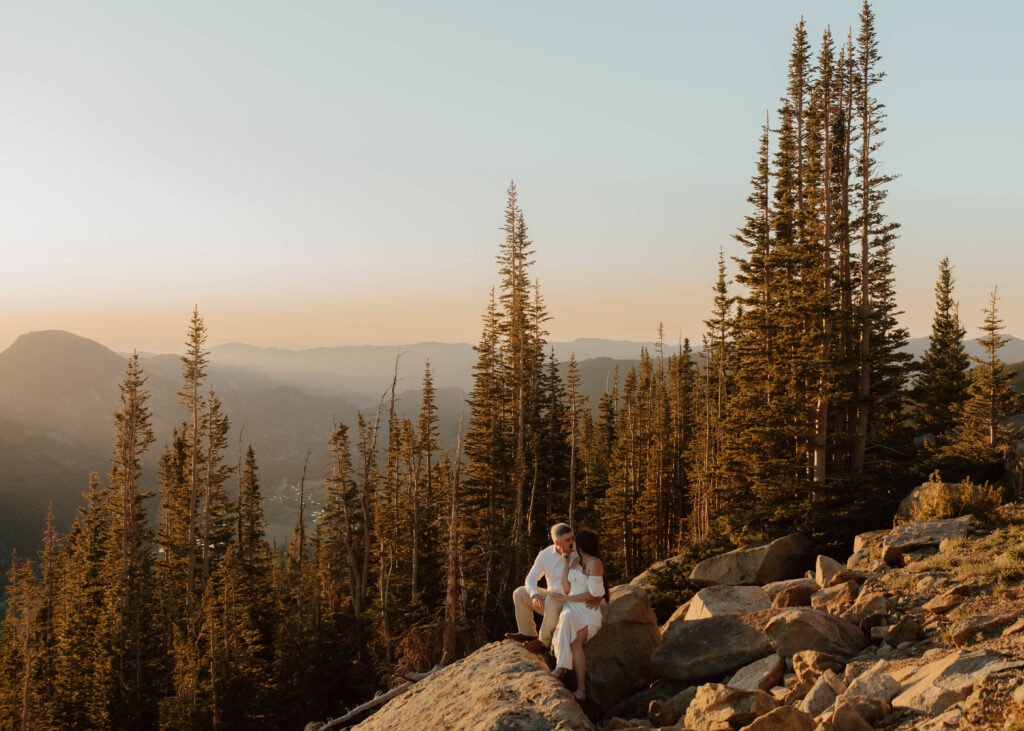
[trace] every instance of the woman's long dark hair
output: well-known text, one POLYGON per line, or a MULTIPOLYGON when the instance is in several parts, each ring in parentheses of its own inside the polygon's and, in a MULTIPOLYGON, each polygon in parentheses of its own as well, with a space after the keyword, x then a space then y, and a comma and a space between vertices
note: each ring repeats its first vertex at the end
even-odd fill
MULTIPOLYGON (((576 547, 592 557, 599 559, 601 558, 599 551, 599 542, 597 534, 592 531, 586 529, 582 529, 576 533, 575 538, 576 547)), ((604 588, 605 601, 609 601, 609 592, 604 575, 601 576, 602 584, 604 588)))

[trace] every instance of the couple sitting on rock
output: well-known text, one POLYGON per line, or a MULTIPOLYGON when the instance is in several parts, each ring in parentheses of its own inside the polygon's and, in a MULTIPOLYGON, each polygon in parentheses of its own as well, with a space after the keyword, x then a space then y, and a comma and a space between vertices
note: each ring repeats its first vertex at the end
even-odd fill
POLYGON ((575 534, 570 526, 560 522, 551 528, 552 545, 540 551, 523 585, 514 590, 513 596, 518 632, 507 634, 507 638, 522 642, 526 649, 539 654, 544 653, 551 647, 555 660, 554 674, 562 680, 574 668, 576 677, 575 697, 581 701, 586 697, 584 643, 598 632, 602 621, 601 604, 608 596, 596 533, 584 529, 575 534), (543 614, 539 637, 533 613, 543 614), (540 577, 545 579, 547 589, 537 586, 540 577))

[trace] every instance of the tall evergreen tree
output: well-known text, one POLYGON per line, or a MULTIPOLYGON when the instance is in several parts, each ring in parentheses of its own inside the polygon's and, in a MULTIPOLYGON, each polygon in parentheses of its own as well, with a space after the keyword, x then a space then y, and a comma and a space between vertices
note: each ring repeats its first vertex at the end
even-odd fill
POLYGON ((1011 387, 1014 372, 1000 359, 999 352, 1008 340, 1003 334, 1003 323, 997 311, 997 292, 993 290, 982 327, 984 334, 977 342, 984 348, 984 358, 971 358, 978 365, 972 370, 967 400, 958 416, 946 453, 973 462, 995 462, 1005 460, 1022 431, 1007 419, 1024 406, 1020 397, 1011 387))
POLYGON ((939 278, 935 286, 936 303, 928 349, 924 355, 914 383, 912 397, 914 404, 914 429, 921 434, 933 434, 937 439, 947 435, 953 427, 957 416, 967 399, 968 393, 970 359, 967 355, 964 343, 965 331, 959 318, 957 302, 953 298, 953 276, 952 267, 947 256, 939 264, 939 278))

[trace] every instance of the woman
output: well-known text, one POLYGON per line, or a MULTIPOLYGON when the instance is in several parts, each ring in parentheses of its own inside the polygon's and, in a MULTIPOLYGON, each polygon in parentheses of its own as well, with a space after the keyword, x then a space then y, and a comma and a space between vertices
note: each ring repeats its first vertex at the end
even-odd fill
POLYGON ((575 669, 577 681, 576 698, 581 701, 586 697, 585 684, 585 661, 583 644, 597 633, 601 625, 602 617, 601 609, 589 609, 585 603, 596 598, 607 598, 608 594, 603 577, 603 565, 599 556, 598 536, 590 530, 581 530, 576 534, 575 543, 577 556, 570 562, 569 556, 565 557, 566 569, 562 583, 562 592, 553 592, 549 595, 564 603, 553 637, 553 648, 556 660, 555 676, 562 678, 570 669, 575 669))

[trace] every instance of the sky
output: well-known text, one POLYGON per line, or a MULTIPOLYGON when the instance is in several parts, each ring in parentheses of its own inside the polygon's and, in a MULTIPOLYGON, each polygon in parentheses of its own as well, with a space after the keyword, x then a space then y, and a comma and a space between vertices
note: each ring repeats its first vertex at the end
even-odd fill
MULTIPOLYGON (((371 2, 148 2, 0 1, 0 349, 31 330, 65 329, 121 350, 179 352, 193 306, 206 318, 211 344, 241 342, 282 348, 477 340, 496 265, 506 187, 514 178, 537 255, 533 270, 550 311, 550 338, 653 339, 660 321, 668 338, 698 337, 710 307, 719 248, 729 257, 742 252, 731 236, 743 220, 760 127, 782 93, 794 25, 803 15, 815 48, 827 25, 838 38, 857 22, 857 0, 731 0, 727 2, 371 2)), ((912 336, 928 335, 938 261, 948 255, 955 268, 961 316, 973 334, 994 286, 1008 333, 1024 336, 1019 173, 1024 167, 1021 27, 1024 3, 886 0, 875 2, 884 80, 877 91, 889 114, 880 157, 884 171, 901 176, 890 186, 887 214, 902 225, 895 253, 897 293, 912 336)))

